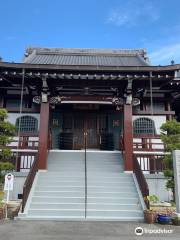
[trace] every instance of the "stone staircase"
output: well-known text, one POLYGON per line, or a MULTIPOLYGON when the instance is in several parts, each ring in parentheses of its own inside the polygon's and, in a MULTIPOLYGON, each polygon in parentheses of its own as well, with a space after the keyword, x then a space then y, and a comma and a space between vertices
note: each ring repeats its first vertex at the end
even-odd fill
POLYGON ((125 173, 121 153, 117 151, 87 151, 86 166, 87 172, 87 202, 85 199, 85 156, 83 151, 54 151, 49 152, 48 163, 48 171, 44 172, 39 171, 36 176, 24 213, 19 215, 19 219, 35 219, 39 220, 43 219, 60 220, 107 220, 138 221, 143 220, 143 206, 134 176, 129 173, 125 173), (85 204, 88 207, 85 214, 85 204))

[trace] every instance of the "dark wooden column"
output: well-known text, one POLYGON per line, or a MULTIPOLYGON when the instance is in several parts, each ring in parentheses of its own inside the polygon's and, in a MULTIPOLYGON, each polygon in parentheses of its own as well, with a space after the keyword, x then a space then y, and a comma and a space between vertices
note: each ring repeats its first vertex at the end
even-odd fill
POLYGON ((4 108, 4 99, 5 91, 2 89, 0 92, 0 108, 4 108))
POLYGON ((126 105, 125 103, 124 108, 124 153, 125 167, 125 171, 133 171, 133 134, 132 117, 132 105, 126 105))
MULTIPOLYGON (((168 98, 165 102, 165 111, 166 111, 170 112, 171 110, 171 106, 170 101, 168 98)), ((168 114, 167 116, 166 114, 166 120, 172 120, 172 115, 168 114)))
POLYGON ((39 143, 38 160, 38 169, 44 170, 47 169, 47 160, 48 146, 48 142, 49 124, 49 103, 41 103, 40 116, 40 120, 39 137, 39 143))

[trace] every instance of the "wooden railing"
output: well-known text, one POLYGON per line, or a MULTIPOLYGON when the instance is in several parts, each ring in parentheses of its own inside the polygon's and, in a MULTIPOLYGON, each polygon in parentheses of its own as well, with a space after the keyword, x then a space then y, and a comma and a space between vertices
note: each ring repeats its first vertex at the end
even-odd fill
POLYGON ((18 137, 14 138, 8 146, 9 148, 14 149, 38 149, 38 146, 39 142, 38 137, 34 136, 33 137, 29 136, 20 136, 20 138, 18 141, 18 137))
POLYGON ((36 160, 37 156, 37 151, 31 151, 25 150, 27 151, 21 151, 13 150, 12 153, 11 157, 8 161, 12 162, 14 164, 15 168, 16 171, 19 172, 29 172, 29 170, 30 170, 32 166, 34 161, 36 160))
POLYGON ((138 152, 136 151, 153 152, 164 152, 164 145, 161 140, 160 137, 160 135, 146 135, 140 134, 142 135, 134 135, 133 138, 133 151, 138 152))
POLYGON ((145 203, 148 209, 149 205, 148 207, 148 201, 147 203, 146 199, 149 194, 149 190, 148 185, 146 181, 145 177, 142 171, 138 161, 135 155, 134 156, 134 173, 135 175, 140 189, 145 203))
POLYGON ((30 192, 32 185, 34 181, 35 175, 36 177, 36 173, 38 170, 38 158, 35 158, 35 159, 31 168, 24 184, 23 189, 22 207, 22 212, 24 212, 25 206, 30 192))
POLYGON ((138 161, 139 164, 141 169, 144 173, 150 173, 150 174, 163 172, 163 171, 165 168, 165 164, 163 158, 164 160, 164 154, 160 154, 152 153, 151 154, 145 153, 135 153, 134 155, 138 161))
POLYGON ((13 163, 15 167, 15 170, 18 172, 23 171, 21 172, 26 172, 30 170, 32 166, 34 161, 36 160, 37 156, 39 142, 38 135, 36 134, 24 133, 19 136, 21 137, 16 136, 10 143, 7 147, 10 149, 11 149, 12 153, 11 157, 7 160, 13 163))

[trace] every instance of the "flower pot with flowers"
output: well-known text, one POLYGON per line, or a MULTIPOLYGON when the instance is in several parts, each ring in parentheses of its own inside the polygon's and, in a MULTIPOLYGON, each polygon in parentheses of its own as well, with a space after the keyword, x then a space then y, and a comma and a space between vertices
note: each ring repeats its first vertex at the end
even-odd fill
POLYGON ((157 215, 156 210, 155 212, 152 208, 151 210, 151 205, 152 203, 156 203, 160 200, 159 199, 156 195, 150 195, 146 197, 144 198, 146 199, 144 199, 147 204, 148 208, 144 210, 144 219, 146 223, 151 224, 156 222, 157 215))

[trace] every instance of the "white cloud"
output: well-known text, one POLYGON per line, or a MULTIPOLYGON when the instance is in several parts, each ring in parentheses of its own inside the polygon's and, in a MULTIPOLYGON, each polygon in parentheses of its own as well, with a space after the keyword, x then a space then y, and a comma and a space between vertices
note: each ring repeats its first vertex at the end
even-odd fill
POLYGON ((180 63, 180 43, 175 43, 170 45, 164 46, 156 50, 152 51, 149 55, 150 59, 153 65, 154 64, 171 64, 171 60, 174 60, 176 64, 177 63, 180 63))
POLYGON ((113 24, 117 26, 121 26, 125 25, 128 26, 132 26, 140 24, 143 24, 147 22, 154 22, 158 20, 160 16, 157 10, 151 1, 135 0, 128 0, 123 6, 116 8, 111 9, 111 10, 107 19, 107 23, 109 23, 113 24))

